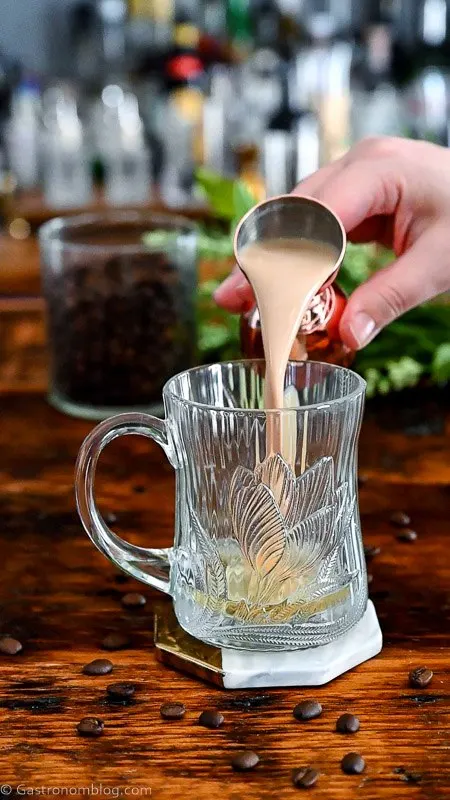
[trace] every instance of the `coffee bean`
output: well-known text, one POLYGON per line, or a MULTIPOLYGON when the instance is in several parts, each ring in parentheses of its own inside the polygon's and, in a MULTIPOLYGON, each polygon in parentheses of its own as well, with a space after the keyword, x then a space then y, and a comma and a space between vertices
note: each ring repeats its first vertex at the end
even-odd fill
POLYGON ((90 736, 94 737, 99 736, 103 733, 104 729, 104 723, 101 719, 93 717, 85 717, 78 723, 77 728, 78 733, 82 736, 90 736))
POLYGON ((119 632, 111 632, 103 639, 102 644, 102 648, 111 651, 119 650, 127 648, 130 644, 130 640, 128 636, 119 632))
POLYGON ((409 672, 409 682, 412 687, 417 688, 426 688, 430 683, 433 677, 433 672, 429 669, 425 667, 418 667, 409 672))
POLYGON ((136 687, 133 683, 125 683, 116 683, 110 684, 106 687, 106 691, 109 696, 116 699, 124 699, 132 697, 135 691, 136 687))
POLYGON ((306 788, 304 789, 312 788, 316 784, 320 774, 318 771, 312 768, 301 768, 293 771, 292 778, 293 785, 298 788, 306 788))
POLYGON ((21 652, 22 648, 21 642, 14 638, 10 636, 5 635, 0 638, 0 653, 7 655, 16 655, 21 652))
POLYGON ((336 728, 337 732, 345 734, 352 734, 357 732, 360 727, 360 723, 359 719, 355 716, 349 713, 345 713, 339 717, 336 724, 336 728))
POLYGON ((83 667, 82 672, 87 675, 97 676, 104 675, 111 673, 113 669, 113 663, 107 659, 98 658, 94 660, 87 664, 83 667))
POLYGON ((391 524, 398 527, 406 527, 411 524, 411 520, 409 516, 406 512, 398 511, 391 514, 390 519, 391 524))
POLYGON ((381 550, 382 549, 378 546, 365 545, 364 548, 364 553, 366 560, 370 560, 380 554, 381 550))
POLYGON ((406 528, 395 535, 398 540, 404 542, 412 542, 416 541, 418 537, 417 532, 411 529, 406 528))
POLYGON ((212 729, 217 729, 222 725, 224 721, 224 717, 219 711, 215 710, 205 710, 200 714, 199 719, 199 724, 204 727, 212 729))
POLYGON ((146 597, 140 593, 135 592, 131 592, 124 595, 121 600, 122 604, 125 608, 136 608, 144 606, 146 603, 146 597))
POLYGON ((316 701, 312 700, 307 700, 302 702, 295 706, 293 710, 293 714, 295 718, 299 721, 306 721, 314 719, 318 717, 322 714, 322 707, 320 703, 316 701))
POLYGON ((244 751, 236 754, 233 758, 231 764, 233 770, 238 771, 246 771, 251 770, 255 768, 259 762, 259 756, 255 752, 251 751, 244 751))
POLYGON ((361 755, 357 753, 352 752, 344 756, 341 762, 341 767, 344 773, 349 774, 360 774, 364 771, 365 767, 365 762, 361 755))
POLYGON ((185 714, 186 710, 185 706, 181 703, 166 703, 160 706, 160 713, 162 718, 168 720, 178 720, 182 718, 185 714))

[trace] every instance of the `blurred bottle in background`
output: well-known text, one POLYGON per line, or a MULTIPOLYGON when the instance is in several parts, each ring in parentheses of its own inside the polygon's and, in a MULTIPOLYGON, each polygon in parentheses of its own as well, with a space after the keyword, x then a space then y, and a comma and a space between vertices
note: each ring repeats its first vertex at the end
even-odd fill
POLYGON ((407 133, 413 137, 427 139, 443 145, 448 145, 448 88, 450 77, 450 9, 446 0, 420 0, 417 11, 414 52, 411 56, 410 73, 410 80, 405 93, 405 105, 407 116, 407 133))
POLYGON ((167 95, 167 101, 162 134, 163 158, 163 166, 160 183, 160 193, 163 200, 169 206, 177 207, 190 204, 193 199, 195 166, 201 162, 203 145, 202 130, 207 79, 203 61, 199 53, 200 32, 196 24, 184 21, 176 22, 174 33, 174 42, 165 67, 165 79, 167 95))
POLYGON ((6 128, 6 142, 7 158, 10 169, 15 176, 19 189, 33 189, 39 184, 39 149, 41 100, 39 84, 33 79, 25 79, 18 86, 12 97, 10 118, 6 128))
POLYGON ((92 201, 93 193, 90 159, 90 154, 86 145, 84 129, 78 114, 76 99, 71 92, 60 88, 52 88, 45 93, 43 100, 42 164, 43 170, 43 190, 46 203, 53 208, 71 208, 80 207, 92 201))
POLYGON ((392 22, 392 9, 385 9, 382 4, 378 4, 361 32, 362 53, 352 91, 353 99, 352 122, 353 142, 371 135, 385 135, 398 136, 405 133, 405 118, 401 93, 396 85, 393 72, 394 54, 394 30, 392 22))
POLYGON ((168 103, 165 118, 166 135, 163 141, 163 166, 160 178, 160 193, 162 201, 169 207, 180 207, 190 205, 193 199, 195 166, 194 149, 195 149, 196 123, 181 111, 177 103, 172 101, 168 103))
POLYGON ((140 116, 137 98, 132 92, 124 92, 120 86, 112 84, 104 88, 102 93, 103 115, 99 132, 101 140, 99 144, 105 168, 105 198, 108 203, 116 206, 137 205, 149 202, 151 195, 151 156, 146 142, 143 122, 140 116))

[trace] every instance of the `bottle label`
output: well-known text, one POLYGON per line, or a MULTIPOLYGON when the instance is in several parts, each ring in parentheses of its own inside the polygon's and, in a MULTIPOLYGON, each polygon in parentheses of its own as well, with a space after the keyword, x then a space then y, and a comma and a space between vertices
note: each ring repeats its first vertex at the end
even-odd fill
POLYGON ((329 286, 313 298, 302 321, 300 329, 303 334, 310 334, 316 331, 325 329, 328 323, 333 316, 336 306, 336 295, 333 287, 329 286))

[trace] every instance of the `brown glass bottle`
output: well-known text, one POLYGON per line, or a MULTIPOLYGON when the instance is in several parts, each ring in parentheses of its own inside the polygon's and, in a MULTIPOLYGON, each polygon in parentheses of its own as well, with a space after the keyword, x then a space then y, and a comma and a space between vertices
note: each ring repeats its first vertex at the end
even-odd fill
MULTIPOLYGON (((351 365, 355 354, 344 345, 340 337, 339 328, 339 323, 346 305, 346 296, 335 282, 322 288, 321 292, 314 297, 303 320, 295 343, 290 356, 292 360, 301 360, 307 354, 308 359, 325 362, 347 367, 351 365)), ((258 309, 255 305, 251 310, 242 315, 240 327, 241 343, 241 350, 244 357, 249 358, 259 358, 264 356, 259 315, 258 309)))

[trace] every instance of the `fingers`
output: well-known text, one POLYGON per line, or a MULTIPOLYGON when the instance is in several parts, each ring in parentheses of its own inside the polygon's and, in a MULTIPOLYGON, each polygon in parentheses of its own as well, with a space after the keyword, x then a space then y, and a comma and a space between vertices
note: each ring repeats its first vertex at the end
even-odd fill
POLYGON ((352 294, 340 323, 340 330, 343 341, 351 348, 361 349, 373 339, 381 329, 408 310, 445 291, 450 288, 450 250, 444 229, 444 223, 432 227, 400 258, 388 267, 375 274, 352 294))
POLYGON ((348 236, 349 240, 356 244, 372 242, 376 242, 383 245, 388 249, 392 249, 394 238, 394 216, 376 215, 364 221, 350 232, 348 236))
POLYGON ((330 207, 340 218, 347 232, 352 231, 373 216, 386 216, 394 214, 401 200, 403 188, 399 171, 395 168, 395 164, 387 160, 378 162, 376 166, 354 161, 333 176, 317 191, 315 196, 330 207))
POLYGON ((214 298, 217 304, 223 308, 233 313, 241 313, 250 309, 254 304, 254 298, 252 290, 247 280, 236 264, 232 272, 214 293, 214 298))
POLYGON ((402 156, 403 152, 401 140, 393 138, 371 138, 360 142, 339 160, 321 169, 296 187, 294 194, 310 195, 328 205, 341 219, 347 232, 350 233, 356 229, 355 240, 361 241, 375 231, 371 230, 371 218, 376 216, 379 220, 396 212, 405 191, 405 180, 402 156))
POLYGON ((342 167, 344 162, 344 157, 321 168, 316 172, 306 178, 297 185, 292 192, 292 194, 304 197, 316 197, 317 194, 330 179, 339 172, 342 167))

